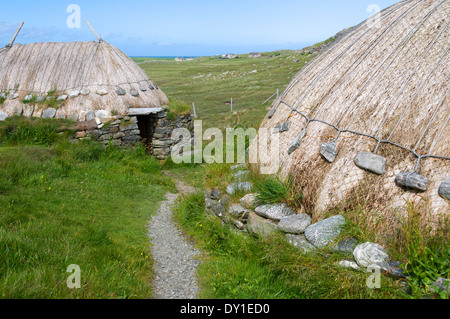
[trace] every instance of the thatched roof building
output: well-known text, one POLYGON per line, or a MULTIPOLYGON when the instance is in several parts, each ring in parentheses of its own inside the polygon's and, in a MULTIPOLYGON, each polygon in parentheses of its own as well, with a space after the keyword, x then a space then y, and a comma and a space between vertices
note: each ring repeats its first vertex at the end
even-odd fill
POLYGON ((77 120, 83 120, 83 116, 89 112, 101 110, 107 116, 114 114, 126 114, 129 108, 144 108, 165 107, 168 103, 167 97, 138 65, 121 51, 100 38, 98 42, 42 43, 36 43, 23 45, 17 44, 0 49, 0 94, 3 101, 0 105, 0 112, 9 116, 19 114, 39 116, 49 103, 45 103, 46 98, 58 100, 56 117, 70 117, 77 120))
POLYGON ((375 19, 370 19, 353 28, 350 32, 318 56, 298 73, 276 101, 261 127, 271 130, 272 138, 278 136, 280 140, 280 152, 259 152, 259 164, 268 163, 276 165, 279 157, 281 177, 292 175, 304 196, 304 207, 319 220, 328 209, 349 207, 356 202, 366 202, 369 208, 365 211, 377 212, 368 219, 383 218, 388 222, 395 222, 404 209, 407 200, 424 204, 435 218, 440 214, 449 215, 450 140, 449 71, 450 59, 450 0, 413 0, 400 2, 382 11, 379 22, 375 19))

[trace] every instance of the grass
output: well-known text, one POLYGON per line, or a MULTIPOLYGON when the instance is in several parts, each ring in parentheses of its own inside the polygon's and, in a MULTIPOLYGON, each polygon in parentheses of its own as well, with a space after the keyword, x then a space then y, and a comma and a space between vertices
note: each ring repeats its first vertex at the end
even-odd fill
MULTIPOLYGON (((119 150, 110 146, 106 148, 92 142, 85 142, 73 145, 61 138, 53 140, 50 146, 46 146, 48 138, 33 138, 31 133, 25 139, 11 139, 8 135, 15 135, 15 129, 1 136, 0 141, 11 146, 0 146, 0 259, 0 298, 152 298, 152 260, 150 253, 146 226, 152 214, 157 208, 161 199, 168 190, 175 191, 173 180, 161 174, 162 164, 146 155, 144 147, 138 147, 133 150, 119 150), (69 289, 65 283, 68 277, 67 266, 77 264, 81 269, 81 289, 69 289), (33 140, 39 145, 30 145, 33 140)), ((39 125, 47 125, 43 119, 39 125)), ((39 136, 41 131, 34 131, 39 136)))
POLYGON ((264 53, 262 58, 254 59, 242 55, 237 59, 221 59, 214 57, 202 57, 180 63, 170 59, 151 59, 133 58, 137 62, 148 61, 140 65, 168 96, 176 100, 183 101, 190 105, 194 102, 199 120, 203 120, 205 128, 216 127, 221 128, 238 125, 245 127, 252 127, 257 128, 267 113, 267 109, 271 104, 260 105, 278 89, 283 90, 293 77, 312 58, 295 52, 295 51, 277 51, 278 54, 264 53), (230 103, 233 97, 233 110, 238 114, 232 114, 230 103), (255 69, 258 73, 252 73, 255 69))
POLYGON ((208 253, 198 271, 202 289, 200 298, 225 299, 317 299, 402 298, 406 297, 396 286, 392 279, 383 276, 382 283, 382 289, 372 290, 366 287, 367 273, 347 270, 335 266, 336 261, 341 260, 344 256, 339 253, 314 254, 306 255, 301 253, 286 242, 281 234, 262 239, 258 239, 241 233, 224 225, 218 219, 212 219, 205 214, 203 194, 199 193, 188 196, 179 203, 175 210, 175 216, 178 221, 196 241, 198 245, 208 253))

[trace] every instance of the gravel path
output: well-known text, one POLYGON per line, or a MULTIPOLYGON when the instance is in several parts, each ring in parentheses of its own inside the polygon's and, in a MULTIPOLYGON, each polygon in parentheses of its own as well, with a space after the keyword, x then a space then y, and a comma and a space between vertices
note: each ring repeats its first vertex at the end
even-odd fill
POLYGON ((180 194, 192 193, 195 189, 176 180, 176 184, 179 194, 166 193, 166 201, 162 202, 161 206, 150 223, 149 228, 149 234, 152 244, 152 256, 155 262, 155 278, 153 283, 154 295, 154 299, 197 299, 198 289, 196 274, 196 268, 201 262, 195 258, 201 252, 190 244, 184 235, 176 226, 172 218, 172 207, 180 194))

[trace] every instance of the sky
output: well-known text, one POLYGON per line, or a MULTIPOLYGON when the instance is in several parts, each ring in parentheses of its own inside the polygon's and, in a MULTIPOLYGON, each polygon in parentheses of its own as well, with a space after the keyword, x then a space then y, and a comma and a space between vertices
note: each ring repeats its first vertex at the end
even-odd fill
POLYGON ((343 29, 355 25, 368 18, 373 12, 367 9, 374 4, 383 9, 399 1, 397 0, 262 0, 192 0, 188 1, 168 0, 129 0, 125 1, 107 0, 52 0, 20 0, 10 1, 2 0, 2 15, 0 19, 0 48, 9 43, 21 21, 25 24, 14 43, 88 41, 97 40, 83 20, 87 19, 103 40, 117 47, 130 56, 207 56, 219 54, 234 53, 241 54, 256 51, 262 52, 286 49, 299 49, 327 39, 343 29))

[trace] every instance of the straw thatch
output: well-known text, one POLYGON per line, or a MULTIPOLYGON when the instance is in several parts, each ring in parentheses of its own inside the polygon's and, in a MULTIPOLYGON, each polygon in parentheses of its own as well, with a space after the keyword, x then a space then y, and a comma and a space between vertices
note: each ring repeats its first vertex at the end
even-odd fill
MULTIPOLYGON (((168 101, 167 97, 139 66, 121 51, 112 45, 101 40, 97 42, 47 43, 36 43, 24 45, 17 44, 0 49, 0 93, 9 93, 4 103, 0 106, 0 110, 9 115, 18 114, 23 107, 25 113, 31 106, 24 106, 22 100, 27 96, 46 96, 48 92, 56 90, 58 96, 75 93, 73 97, 69 97, 59 105, 57 116, 66 116, 104 109, 108 113, 126 114, 128 108, 146 108, 167 106, 168 101), (77 94, 83 90, 87 95, 77 94), (119 88, 123 89, 118 95, 119 88)), ((42 105, 36 105, 33 110, 27 112, 38 116, 42 110, 42 105)))
POLYGON ((386 220, 394 221, 403 212, 406 200, 418 202, 425 199, 427 207, 434 217, 450 212, 449 202, 438 194, 439 185, 450 176, 450 143, 449 70, 450 0, 415 0, 401 2, 382 11, 380 24, 374 25, 372 18, 355 27, 344 37, 316 58, 295 76, 284 92, 274 103, 272 110, 263 122, 261 128, 272 129, 279 123, 289 123, 289 129, 280 133, 280 153, 260 152, 259 163, 277 163, 276 158, 280 157, 280 174, 284 177, 292 175, 305 198, 303 204, 318 220, 331 208, 350 206, 355 201, 366 202, 370 209, 386 220), (361 151, 374 152, 378 141, 383 141, 376 152, 387 159, 385 174, 379 175, 363 170, 355 165, 354 159, 361 151), (417 163, 417 173, 429 178, 429 186, 426 192, 415 191, 397 186, 394 178, 402 171, 414 172, 417 163), (321 144, 334 141, 336 136, 340 152, 331 164, 320 155, 321 144), (288 152, 294 141, 306 127, 306 134, 297 148, 288 152))

